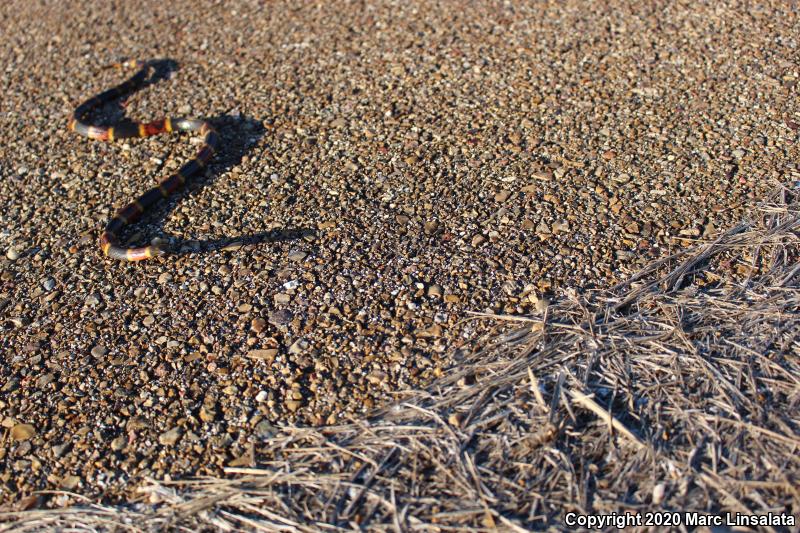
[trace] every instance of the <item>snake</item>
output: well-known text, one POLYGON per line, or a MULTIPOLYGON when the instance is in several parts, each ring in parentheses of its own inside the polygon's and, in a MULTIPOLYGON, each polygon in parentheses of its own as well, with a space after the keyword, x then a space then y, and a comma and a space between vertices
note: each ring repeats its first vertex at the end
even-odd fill
POLYGON ((121 209, 109 221, 99 239, 100 248, 107 258, 125 261, 139 261, 167 254, 168 250, 163 243, 158 242, 142 247, 126 247, 119 237, 125 227, 134 223, 151 207, 180 189, 187 181, 203 169, 217 151, 220 143, 219 135, 209 122, 194 118, 164 118, 144 123, 124 119, 111 126, 106 127, 93 125, 87 121, 87 116, 93 111, 112 101, 130 94, 145 85, 153 65, 145 61, 130 60, 114 66, 127 69, 136 68, 137 72, 124 82, 85 101, 76 108, 68 125, 69 130, 91 139, 111 142, 124 139, 145 137, 174 132, 195 132, 203 136, 203 144, 193 159, 181 166, 177 172, 165 178, 121 209))

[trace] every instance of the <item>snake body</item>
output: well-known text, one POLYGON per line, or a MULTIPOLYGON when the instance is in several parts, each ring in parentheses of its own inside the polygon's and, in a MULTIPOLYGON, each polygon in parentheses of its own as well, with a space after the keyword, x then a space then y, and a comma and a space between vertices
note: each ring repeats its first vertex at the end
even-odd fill
POLYGON ((138 72, 126 81, 89 99, 76 108, 69 123, 69 129, 77 133, 96 140, 106 141, 149 136, 176 131, 181 132, 197 132, 204 137, 203 144, 193 159, 186 163, 174 174, 166 178, 121 209, 115 215, 107 224, 99 242, 103 253, 109 258, 126 261, 138 261, 164 254, 168 251, 160 244, 134 248, 125 247, 120 240, 120 234, 124 227, 137 221, 145 211, 159 201, 168 197, 185 184, 187 180, 203 169, 219 147, 219 136, 207 121, 189 118, 165 118, 146 123, 140 123, 126 120, 109 127, 94 126, 84 121, 90 112, 111 101, 131 93, 142 87, 146 81, 151 67, 147 62, 129 61, 121 65, 125 67, 139 68, 138 72))

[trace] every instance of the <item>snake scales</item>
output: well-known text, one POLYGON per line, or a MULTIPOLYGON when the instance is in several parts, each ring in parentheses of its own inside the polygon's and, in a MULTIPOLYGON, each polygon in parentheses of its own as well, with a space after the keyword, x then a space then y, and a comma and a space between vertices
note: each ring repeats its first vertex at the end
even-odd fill
POLYGON ((127 261, 138 261, 158 256, 167 253, 167 249, 161 244, 153 244, 143 247, 126 247, 120 239, 120 234, 125 226, 135 223, 145 211, 159 201, 168 197, 180 188, 193 176, 203 169, 219 147, 219 136, 207 121, 189 118, 165 118, 146 123, 125 120, 108 127, 95 126, 85 121, 90 112, 111 101, 129 94, 142 87, 148 78, 148 74, 153 66, 147 62, 129 61, 122 64, 123 67, 139 69, 133 76, 121 84, 105 91, 87 100, 76 108, 69 123, 69 129, 92 139, 106 141, 149 136, 176 131, 181 132, 197 132, 204 137, 203 144, 193 159, 186 163, 174 174, 166 178, 121 209, 116 214, 107 224, 99 242, 103 253, 109 258, 127 261))

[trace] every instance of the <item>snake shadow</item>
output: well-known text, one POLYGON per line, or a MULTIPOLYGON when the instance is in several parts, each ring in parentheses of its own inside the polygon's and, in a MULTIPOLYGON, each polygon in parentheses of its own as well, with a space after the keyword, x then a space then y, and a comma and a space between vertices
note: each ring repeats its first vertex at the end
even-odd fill
POLYGON ((187 197, 216 182, 218 178, 241 163, 244 156, 250 152, 264 136, 265 130, 261 121, 249 117, 236 115, 220 115, 206 120, 217 130, 221 141, 219 150, 203 172, 189 179, 185 187, 165 201, 160 208, 152 210, 150 217, 139 222, 148 227, 158 227, 157 232, 167 240, 166 247, 170 255, 176 256, 207 253, 221 250, 229 247, 296 240, 317 233, 313 228, 285 228, 253 233, 209 239, 179 238, 164 231, 164 224, 170 213, 187 197))

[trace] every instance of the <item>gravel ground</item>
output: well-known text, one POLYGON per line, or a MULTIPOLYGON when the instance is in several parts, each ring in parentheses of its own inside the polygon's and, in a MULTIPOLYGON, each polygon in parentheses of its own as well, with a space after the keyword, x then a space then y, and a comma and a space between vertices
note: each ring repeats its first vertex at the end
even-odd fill
MULTIPOLYGON (((357 416, 445 373, 496 332, 487 324, 464 321, 468 311, 535 315, 546 297, 607 287, 678 247, 709 238, 733 223, 780 180, 798 176, 798 11, 784 2, 737 5, 733 2, 621 4, 399 3, 267 4, 260 2, 36 2, 12 0, 0 4, 2 84, 0 166, 0 415, 4 435, 0 449, 0 501, 9 502, 38 489, 64 489, 115 500, 129 498, 144 479, 220 473, 222 466, 247 466, 259 461, 253 445, 285 424, 322 425, 357 416), (209 118, 222 134, 223 148, 204 176, 136 226, 132 240, 168 239, 183 253, 145 263, 123 264, 102 258, 96 239, 115 210, 190 157, 196 147, 179 136, 100 144, 66 131, 66 122, 78 102, 124 79, 120 72, 103 67, 127 58, 173 60, 179 68, 170 76, 129 99, 125 113, 137 119, 187 115, 209 118)), ((718 267, 747 275, 747 265, 733 257, 718 267)))

